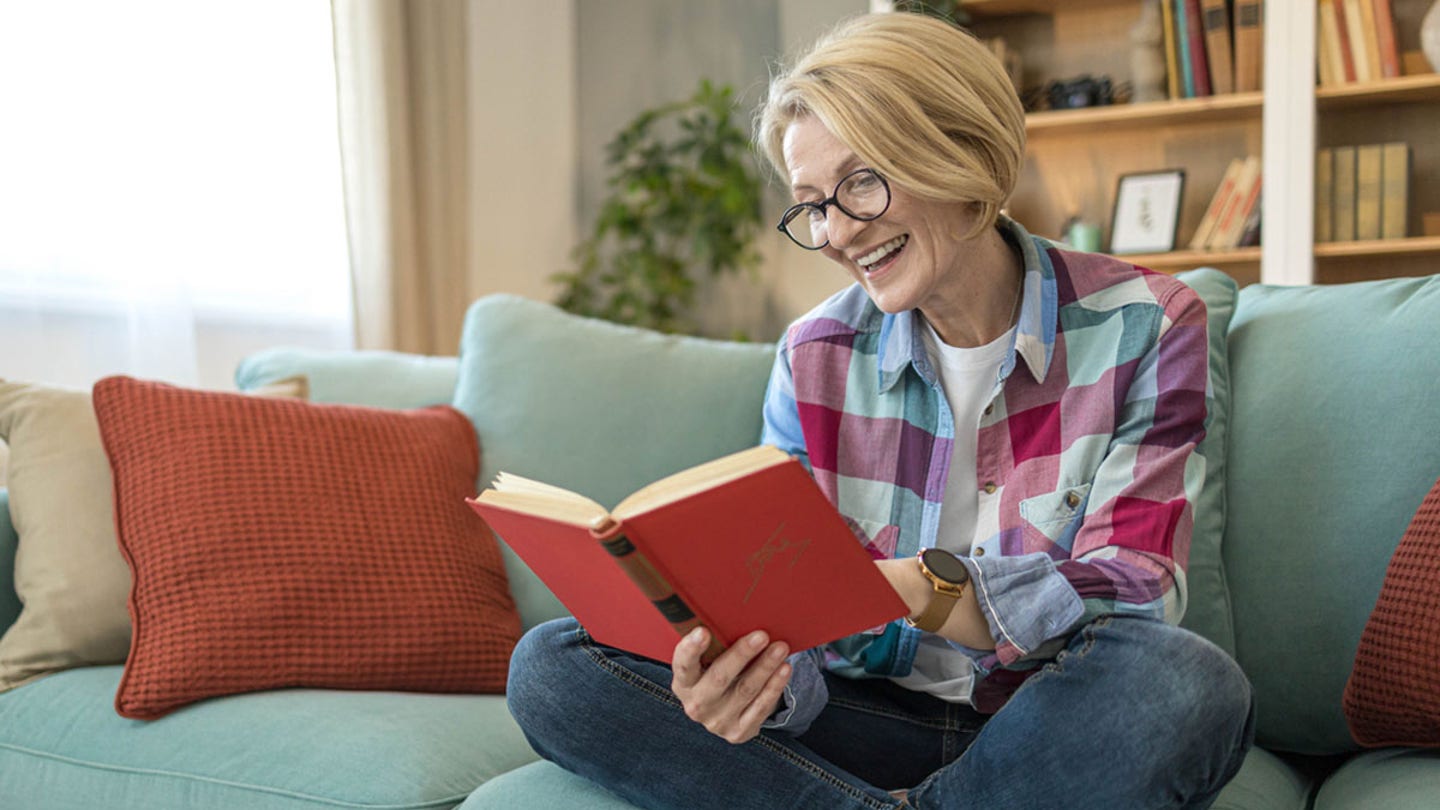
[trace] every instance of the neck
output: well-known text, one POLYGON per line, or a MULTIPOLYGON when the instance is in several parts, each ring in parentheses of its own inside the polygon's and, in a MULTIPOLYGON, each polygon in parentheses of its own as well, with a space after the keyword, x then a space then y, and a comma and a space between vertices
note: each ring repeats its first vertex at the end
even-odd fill
POLYGON ((971 348, 989 344, 1011 328, 1017 320, 1023 283, 1024 268, 1020 253, 1012 247, 998 229, 991 228, 973 240, 973 251, 967 256, 964 285, 955 285, 963 290, 964 300, 952 301, 943 310, 936 308, 922 308, 922 312, 944 343, 959 348, 971 348))

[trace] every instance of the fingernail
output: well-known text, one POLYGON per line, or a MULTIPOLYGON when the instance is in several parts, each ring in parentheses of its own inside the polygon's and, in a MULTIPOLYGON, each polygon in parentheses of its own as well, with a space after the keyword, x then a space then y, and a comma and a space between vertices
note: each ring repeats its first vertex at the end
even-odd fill
POLYGON ((696 627, 689 632, 685 638, 685 641, 691 644, 698 644, 702 643, 704 631, 703 627, 696 627))
POLYGON ((766 643, 766 638, 764 632, 756 632, 751 634, 747 639, 748 646, 752 648, 757 649, 766 643))

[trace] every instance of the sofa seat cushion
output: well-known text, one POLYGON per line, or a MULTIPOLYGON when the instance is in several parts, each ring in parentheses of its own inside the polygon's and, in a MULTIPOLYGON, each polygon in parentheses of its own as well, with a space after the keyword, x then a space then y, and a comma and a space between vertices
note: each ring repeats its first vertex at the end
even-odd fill
POLYGON ((1216 798, 1211 810, 1306 810, 1313 785, 1312 779, 1277 756, 1256 746, 1250 750, 1238 773, 1216 798))
POLYGON ((120 666, 75 669, 35 681, 0 697, 0 807, 52 810, 100 806, 112 810, 157 810, 207 808, 286 810, 293 808, 451 808, 487 779, 536 759, 499 696, 296 690, 251 693, 194 704, 151 723, 118 717, 111 706, 122 670, 120 666))
POLYGON ((1317 794, 1312 810, 1432 810, 1440 797, 1440 751, 1399 748, 1393 748, 1364 753, 1349 760, 1327 779, 1317 794))
POLYGON ((476 791, 460 806, 460 810, 494 810, 514 808, 522 810, 539 810, 543 808, 584 808, 588 810, 636 810, 634 805, 583 777, 574 774, 548 761, 538 761, 491 780, 476 791))

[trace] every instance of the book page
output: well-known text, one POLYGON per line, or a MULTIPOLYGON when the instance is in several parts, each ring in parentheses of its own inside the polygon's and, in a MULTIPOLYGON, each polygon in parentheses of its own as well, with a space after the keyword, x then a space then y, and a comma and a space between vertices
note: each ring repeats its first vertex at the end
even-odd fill
POLYGON ((607 511, 600 504, 575 492, 509 473, 501 472, 489 488, 477 496, 475 500, 518 511, 547 516, 557 520, 589 528, 597 519, 607 516, 607 511))
POLYGON ((719 458, 679 472, 650 484, 633 493, 616 506, 612 514, 620 520, 721 485, 756 471, 789 461, 792 457, 774 446, 763 445, 719 458))

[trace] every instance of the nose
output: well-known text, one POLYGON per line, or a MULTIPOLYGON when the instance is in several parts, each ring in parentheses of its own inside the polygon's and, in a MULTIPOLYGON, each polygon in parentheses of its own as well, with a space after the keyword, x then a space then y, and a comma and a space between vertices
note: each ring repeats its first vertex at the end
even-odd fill
POLYGON ((831 246, 842 250, 849 245, 857 232, 862 229, 867 223, 854 219, 843 212, 835 205, 830 205, 826 211, 826 232, 831 246))

